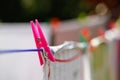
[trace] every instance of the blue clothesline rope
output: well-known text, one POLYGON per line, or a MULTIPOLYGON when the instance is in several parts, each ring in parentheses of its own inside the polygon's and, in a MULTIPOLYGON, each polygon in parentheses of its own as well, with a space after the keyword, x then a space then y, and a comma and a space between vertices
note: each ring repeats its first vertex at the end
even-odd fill
POLYGON ((32 52, 43 51, 43 49, 16 49, 14 50, 0 50, 0 54, 9 53, 14 53, 27 52, 32 52))

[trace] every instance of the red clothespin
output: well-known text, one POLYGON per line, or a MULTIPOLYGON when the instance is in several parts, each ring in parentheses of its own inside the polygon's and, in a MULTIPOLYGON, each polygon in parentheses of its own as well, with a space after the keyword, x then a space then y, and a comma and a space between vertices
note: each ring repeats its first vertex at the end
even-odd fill
MULTIPOLYGON (((33 21, 30 21, 30 23, 33 33, 36 45, 37 49, 39 49, 43 48, 43 51, 44 49, 46 56, 47 54, 48 59, 54 62, 55 60, 55 59, 52 53, 46 40, 43 33, 39 23, 37 19, 35 20, 36 26, 33 21)), ((40 59, 40 64, 43 65, 44 63, 42 55, 40 51, 38 51, 39 61, 40 59)))
POLYGON ((115 28, 115 22, 113 21, 112 20, 109 24, 109 29, 111 29, 115 28))
POLYGON ((98 36, 104 36, 105 32, 106 31, 102 28, 99 28, 98 31, 98 36))
POLYGON ((58 30, 59 29, 61 24, 60 19, 56 17, 57 18, 52 18, 50 24, 53 30, 58 30))
POLYGON ((90 31, 88 28, 83 28, 81 31, 81 33, 88 42, 91 40, 91 36, 90 31))

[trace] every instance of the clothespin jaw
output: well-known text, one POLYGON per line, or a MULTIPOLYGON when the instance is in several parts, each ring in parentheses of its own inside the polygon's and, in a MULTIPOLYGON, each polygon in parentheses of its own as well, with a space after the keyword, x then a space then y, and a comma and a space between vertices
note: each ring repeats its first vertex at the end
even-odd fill
POLYGON ((32 28, 33 34, 34 35, 35 43, 36 43, 36 47, 37 47, 37 49, 41 49, 41 48, 45 51, 45 53, 43 53, 43 56, 41 55, 42 52, 40 52, 38 51, 38 56, 39 56, 40 63, 42 65, 44 64, 44 61, 43 60, 45 54, 48 57, 49 60, 53 61, 54 63, 55 59, 52 53, 52 51, 50 50, 49 46, 45 38, 39 23, 37 19, 35 21, 36 22, 36 25, 34 25, 34 22, 32 21, 30 22, 31 28, 32 28), (36 27, 35 27, 36 26, 36 27))

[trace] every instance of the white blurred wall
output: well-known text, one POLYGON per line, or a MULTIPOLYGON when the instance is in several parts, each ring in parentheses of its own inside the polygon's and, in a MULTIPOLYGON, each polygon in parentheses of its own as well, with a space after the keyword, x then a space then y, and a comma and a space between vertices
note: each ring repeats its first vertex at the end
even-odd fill
MULTIPOLYGON (((40 66, 39 64, 39 60, 37 54, 37 52, 30 52, 26 53, 18 53, 8 54, 4 54, 0 55, 0 80, 42 80, 43 76, 43 66, 40 66)), ((0 23, 0 50, 3 49, 23 49, 36 48, 35 45, 35 44, 31 28, 29 24, 27 23, 0 23)), ((43 33, 44 31, 46 37, 49 42, 50 42, 51 31, 48 25, 46 24, 42 24, 41 27, 42 25, 43 33)))

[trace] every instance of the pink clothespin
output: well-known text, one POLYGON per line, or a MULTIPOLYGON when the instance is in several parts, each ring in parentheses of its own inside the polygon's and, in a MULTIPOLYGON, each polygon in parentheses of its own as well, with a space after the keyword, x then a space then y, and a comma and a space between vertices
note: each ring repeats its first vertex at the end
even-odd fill
MULTIPOLYGON (((35 21, 36 22, 36 25, 34 23, 33 21, 30 21, 30 24, 32 28, 33 34, 34 35, 34 39, 35 39, 36 47, 37 47, 37 49, 40 49, 43 48, 45 52, 45 53, 50 61, 50 60, 54 62, 55 61, 55 59, 50 49, 48 44, 45 38, 39 23, 37 19, 35 21), (36 27, 35 27, 36 26, 36 27)), ((44 64, 43 57, 40 51, 38 51, 38 56, 39 56, 40 63, 42 65, 44 64)))

